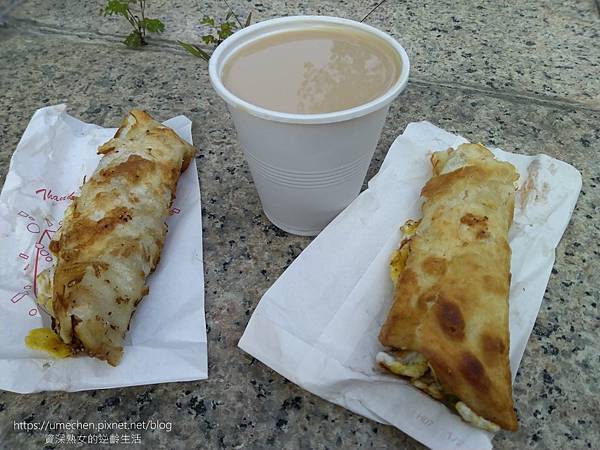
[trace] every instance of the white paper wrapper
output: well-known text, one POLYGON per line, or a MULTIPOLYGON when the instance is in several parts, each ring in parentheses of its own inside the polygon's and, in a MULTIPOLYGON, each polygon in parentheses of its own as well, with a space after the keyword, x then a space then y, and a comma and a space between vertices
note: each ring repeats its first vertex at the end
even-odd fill
MULTIPOLYGON (((105 362, 89 357, 77 357, 57 360, 25 347, 24 340, 30 329, 49 325, 49 319, 45 313, 40 314, 34 299, 34 276, 50 264, 52 259, 48 251, 49 240, 59 226, 70 195, 76 195, 85 174, 89 177, 96 167, 100 158, 96 153, 97 147, 112 137, 116 130, 84 123, 68 115, 64 104, 36 110, 14 154, 0 197, 0 362, 0 389, 23 393, 51 390, 72 391, 201 379, 207 378, 207 344, 204 314, 204 293, 200 193, 195 160, 180 178, 172 215, 168 220, 169 229, 158 267, 148 280, 150 292, 137 308, 126 340, 123 359, 118 367, 112 367, 105 362)), ((191 144, 191 121, 182 115, 164 122, 191 144)))
MULTIPOLYGON (((379 173, 369 182, 369 187, 314 240, 264 295, 256 309, 239 343, 241 348, 295 383, 315 394, 373 420, 395 426, 431 448, 438 449, 490 449, 493 435, 467 424, 445 407, 397 377, 385 374, 375 367, 375 355, 384 348, 378 343, 378 334, 391 305, 393 289, 388 266, 390 256, 401 240, 400 226, 408 219, 421 217, 420 190, 431 175, 430 152, 454 147, 466 141, 427 122, 411 123, 403 134, 393 143, 379 173)), ((510 295, 510 360, 514 378, 538 312, 554 261, 554 251, 567 225, 581 187, 581 175, 572 166, 544 155, 532 157, 495 150, 496 156, 515 165, 521 175, 514 220, 509 237, 512 250, 512 281, 510 295)))

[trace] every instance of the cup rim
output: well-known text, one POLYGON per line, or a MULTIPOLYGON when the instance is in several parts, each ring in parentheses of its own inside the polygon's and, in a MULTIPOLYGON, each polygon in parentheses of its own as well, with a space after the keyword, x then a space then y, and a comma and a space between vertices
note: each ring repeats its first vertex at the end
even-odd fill
POLYGON ((306 15, 304 16, 293 16, 271 19, 257 23, 236 32, 220 44, 213 53, 209 61, 209 75, 212 86, 219 96, 225 100, 227 104, 236 109, 244 111, 254 116, 271 121, 302 124, 322 124, 338 122, 360 117, 383 108, 393 101, 406 87, 408 80, 410 68, 409 58, 404 48, 390 35, 370 25, 348 19, 330 16, 320 16, 306 15), (275 111, 252 104, 240 98, 227 89, 221 81, 221 71, 228 58, 234 54, 239 45, 248 41, 259 38, 267 32, 274 31, 285 31, 290 25, 299 23, 312 24, 332 24, 346 26, 364 31, 383 39, 397 54, 401 61, 401 69, 397 82, 382 95, 366 103, 352 108, 328 113, 308 114, 298 114, 275 111))

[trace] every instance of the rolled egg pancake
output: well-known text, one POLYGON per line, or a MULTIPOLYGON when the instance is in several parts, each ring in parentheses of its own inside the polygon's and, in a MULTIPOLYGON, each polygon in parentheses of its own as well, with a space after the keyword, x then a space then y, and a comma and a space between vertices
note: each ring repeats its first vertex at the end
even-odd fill
POLYGON ((433 175, 422 190, 423 201, 421 222, 411 222, 407 235, 392 260, 392 276, 396 278, 393 304, 379 335, 380 342, 391 350, 378 354, 377 362, 391 372, 409 379, 414 386, 452 407, 468 422, 491 431, 499 429, 516 430, 518 426, 513 404, 509 352, 509 328, 508 324, 511 250, 508 241, 508 233, 513 219, 515 188, 518 173, 510 163, 498 161, 488 149, 478 144, 463 144, 457 148, 434 153, 432 157, 433 175))
POLYGON ((186 170, 196 150, 171 129, 155 121, 145 111, 133 110, 127 116, 113 138, 98 148, 98 153, 103 155, 96 170, 82 186, 80 193, 66 209, 62 226, 51 242, 50 249, 55 258, 55 265, 38 276, 38 303, 52 316, 53 329, 63 342, 76 353, 84 353, 103 360, 114 366, 122 359, 124 339, 137 305, 148 292, 146 280, 158 264, 167 230, 166 221, 175 194, 180 173, 186 170))

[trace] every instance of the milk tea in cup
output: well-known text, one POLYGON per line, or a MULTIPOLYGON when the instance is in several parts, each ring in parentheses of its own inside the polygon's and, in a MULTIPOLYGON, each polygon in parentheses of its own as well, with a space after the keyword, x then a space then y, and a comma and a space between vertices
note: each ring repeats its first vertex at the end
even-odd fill
POLYGON ((268 20, 240 30, 220 44, 210 58, 209 71, 211 82, 215 90, 226 102, 265 214, 274 225, 287 232, 302 235, 316 235, 358 195, 379 138, 391 102, 402 92, 408 81, 409 61, 405 50, 391 36, 366 24, 336 17, 314 16, 298 16, 268 20))

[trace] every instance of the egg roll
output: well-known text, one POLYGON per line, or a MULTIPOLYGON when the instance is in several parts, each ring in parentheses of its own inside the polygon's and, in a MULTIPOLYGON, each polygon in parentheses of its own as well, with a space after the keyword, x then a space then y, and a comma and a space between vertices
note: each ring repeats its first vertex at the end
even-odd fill
POLYGON ((409 232, 392 259, 392 275, 396 278, 393 303, 379 335, 380 342, 390 350, 377 355, 377 362, 389 371, 405 378, 422 391, 453 408, 468 422, 493 432, 500 428, 515 431, 518 426, 512 398, 511 372, 509 362, 509 299, 511 250, 508 241, 508 233, 513 219, 517 171, 510 163, 497 160, 490 151, 480 144, 462 144, 458 148, 434 153, 432 157, 433 175, 422 190, 423 203, 421 221, 411 223, 409 232))
POLYGON ((103 155, 95 171, 82 185, 79 196, 72 200, 65 212, 61 229, 55 235, 49 247, 55 258, 54 266, 38 276, 38 303, 52 316, 53 328, 62 341, 76 353, 83 353, 106 361, 113 366, 118 365, 122 357, 124 340, 136 308, 148 291, 147 278, 155 269, 159 261, 167 230, 166 220, 175 195, 179 176, 188 166, 195 153, 195 148, 183 140, 171 129, 155 121, 145 111, 133 110, 126 117, 113 138, 98 148, 98 153, 103 155))

